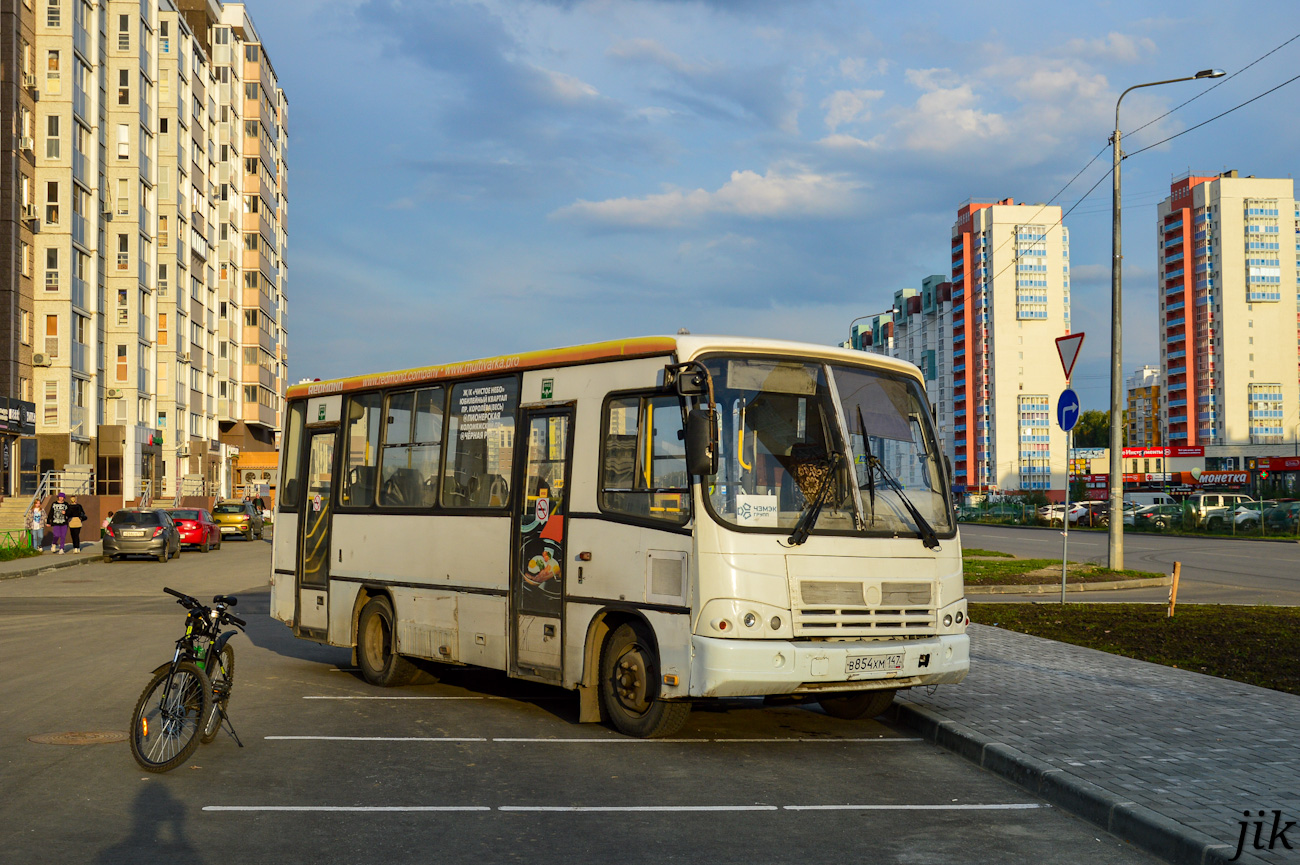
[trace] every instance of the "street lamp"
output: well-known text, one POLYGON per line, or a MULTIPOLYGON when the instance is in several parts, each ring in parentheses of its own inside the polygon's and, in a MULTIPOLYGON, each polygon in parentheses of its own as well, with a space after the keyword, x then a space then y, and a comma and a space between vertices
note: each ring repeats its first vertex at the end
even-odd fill
POLYGON ((1222 77, 1226 74, 1222 70, 1208 69, 1190 76, 1135 85, 1123 91, 1117 101, 1115 127, 1112 139, 1113 148, 1112 265, 1112 319, 1109 496, 1108 567, 1113 570, 1123 570, 1123 525, 1122 521, 1123 493, 1122 422, 1124 396, 1122 370, 1122 302, 1121 297, 1122 275, 1121 208, 1121 134, 1119 126, 1119 112, 1123 97, 1135 89, 1185 81, 1222 77))
POLYGON ((892 306, 884 311, 868 315, 860 316, 850 321, 849 326, 849 342, 851 347, 853 344, 853 325, 857 322, 866 319, 872 319, 882 315, 888 314, 892 315, 897 314, 900 310, 896 307, 892 306))

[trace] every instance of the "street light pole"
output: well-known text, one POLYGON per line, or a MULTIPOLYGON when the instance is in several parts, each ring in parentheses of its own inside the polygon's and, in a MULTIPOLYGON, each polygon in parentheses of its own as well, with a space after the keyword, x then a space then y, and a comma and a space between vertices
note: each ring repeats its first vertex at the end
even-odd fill
POLYGON ((1190 76, 1135 85, 1122 92, 1116 104, 1115 125, 1112 140, 1113 147, 1112 258, 1112 321, 1109 490, 1108 565, 1111 570, 1123 570, 1123 494, 1122 419, 1124 399, 1122 369, 1122 294, 1121 185, 1121 135, 1119 123, 1120 104, 1128 93, 1136 89, 1197 79, 1223 77, 1224 71, 1211 69, 1202 71, 1190 76))
POLYGON ((866 319, 870 319, 887 314, 897 314, 900 310, 896 307, 892 306, 884 311, 872 314, 857 317, 850 321, 849 328, 850 345, 852 346, 853 340, 853 325, 857 322, 866 319))

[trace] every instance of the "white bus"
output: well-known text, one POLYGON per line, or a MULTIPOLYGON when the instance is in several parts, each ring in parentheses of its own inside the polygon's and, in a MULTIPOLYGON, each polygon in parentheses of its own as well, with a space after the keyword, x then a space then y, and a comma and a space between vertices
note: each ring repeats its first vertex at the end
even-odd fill
POLYGON ((352 649, 365 680, 377 685, 407 684, 418 671, 411 658, 505 670, 508 675, 578 690, 581 722, 606 720, 628 736, 669 736, 686 721, 692 701, 746 695, 819 702, 829 714, 847 718, 880 715, 900 688, 962 681, 970 664, 960 542, 922 380, 915 366, 882 356, 806 343, 682 335, 629 340, 291 386, 273 545, 271 613, 303 638, 352 649))

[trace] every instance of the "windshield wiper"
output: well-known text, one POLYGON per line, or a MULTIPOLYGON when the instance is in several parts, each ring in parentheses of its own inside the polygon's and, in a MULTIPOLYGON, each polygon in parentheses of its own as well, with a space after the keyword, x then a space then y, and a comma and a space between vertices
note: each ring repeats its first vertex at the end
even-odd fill
POLYGON ((872 503, 872 514, 874 518, 874 473, 878 468, 885 483, 896 492, 899 498, 913 519, 916 526, 918 535, 927 549, 937 549, 940 545, 937 534, 933 528, 906 495, 901 485, 892 475, 881 461, 873 456, 869 444, 869 437, 866 430, 859 403, 856 409, 864 444, 864 451, 867 461, 867 485, 872 503))
POLYGON ((831 452, 828 456, 826 461, 827 471, 816 493, 803 512, 799 520, 787 541, 790 546, 796 546, 806 542, 818 518, 827 498, 842 456, 835 452, 831 452))

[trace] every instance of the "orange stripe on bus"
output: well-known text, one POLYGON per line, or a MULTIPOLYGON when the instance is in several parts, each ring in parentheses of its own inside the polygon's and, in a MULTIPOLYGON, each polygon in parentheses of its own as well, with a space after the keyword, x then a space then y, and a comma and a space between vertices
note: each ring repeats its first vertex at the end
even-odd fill
POLYGON ((606 360, 668 354, 676 350, 676 339, 663 337, 645 337, 490 358, 317 382, 294 384, 287 390, 288 399, 335 394, 373 388, 406 384, 417 384, 476 375, 512 372, 606 360))

